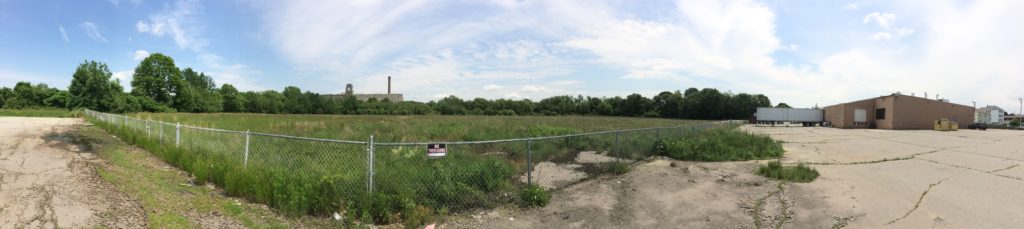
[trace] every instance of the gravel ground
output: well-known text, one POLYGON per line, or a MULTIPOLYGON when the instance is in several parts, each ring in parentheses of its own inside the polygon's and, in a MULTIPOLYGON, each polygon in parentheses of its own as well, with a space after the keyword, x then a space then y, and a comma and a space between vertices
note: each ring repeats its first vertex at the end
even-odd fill
POLYGON ((76 143, 74 138, 65 134, 69 129, 81 123, 81 119, 0 117, 0 223, 3 227, 52 228, 79 228, 97 226, 103 226, 113 228, 139 228, 146 227, 146 216, 140 205, 125 195, 116 191, 115 187, 98 176, 95 169, 103 162, 92 154, 91 148, 76 143))

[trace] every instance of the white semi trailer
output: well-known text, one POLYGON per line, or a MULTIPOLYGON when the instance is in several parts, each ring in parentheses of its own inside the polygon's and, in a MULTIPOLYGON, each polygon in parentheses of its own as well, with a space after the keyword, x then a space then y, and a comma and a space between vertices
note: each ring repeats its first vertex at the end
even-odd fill
POLYGON ((791 108, 783 108, 759 107, 754 115, 756 125, 757 124, 777 124, 790 123, 794 124, 798 123, 804 126, 814 126, 824 124, 823 109, 791 108))

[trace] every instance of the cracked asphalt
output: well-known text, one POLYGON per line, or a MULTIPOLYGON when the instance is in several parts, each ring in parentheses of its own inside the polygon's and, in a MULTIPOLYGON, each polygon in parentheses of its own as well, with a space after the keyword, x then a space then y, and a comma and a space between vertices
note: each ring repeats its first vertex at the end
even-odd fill
POLYGON ((95 170, 103 161, 92 154, 90 147, 75 141, 74 136, 68 135, 68 131, 81 123, 81 119, 59 118, 38 118, 0 117, 0 228, 78 228, 100 226, 115 228, 145 228, 146 216, 140 205, 133 201, 127 196, 116 191, 115 187, 101 178, 95 170))
POLYGON ((798 127, 757 127, 749 125, 741 127, 751 132, 767 134, 783 142, 786 153, 782 160, 784 164, 809 163, 822 174, 817 180, 809 183, 782 183, 751 174, 761 161, 707 163, 677 161, 663 158, 638 162, 628 174, 595 178, 552 191, 550 204, 544 208, 526 209, 504 207, 457 216, 437 228, 1018 228, 1024 224, 1024 198, 1019 197, 1024 185, 1024 135, 1023 131, 990 130, 986 131, 964 130, 949 132, 918 130, 903 131, 798 127))
POLYGON ((863 216, 848 224, 846 228, 1018 228, 1024 224, 1024 199, 1019 196, 1024 187, 1024 142, 1024 132, 1004 130, 965 130, 946 132, 927 130, 879 130, 788 127, 780 128, 745 126, 747 130, 771 135, 774 139, 783 141, 786 154, 783 163, 810 162, 821 174, 817 181, 803 185, 828 205, 825 209, 836 215, 854 215, 863 216))

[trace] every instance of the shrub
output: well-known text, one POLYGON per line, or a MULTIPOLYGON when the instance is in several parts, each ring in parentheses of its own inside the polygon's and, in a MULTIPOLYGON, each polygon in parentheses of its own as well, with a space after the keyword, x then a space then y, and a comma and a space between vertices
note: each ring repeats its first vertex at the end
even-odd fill
POLYGON ((734 161, 778 158, 782 156, 784 151, 779 143, 774 141, 769 136, 752 134, 732 128, 724 128, 705 131, 697 135, 679 139, 673 139, 657 142, 654 147, 655 154, 681 160, 706 161, 734 161))
POLYGON ((539 186, 535 185, 531 185, 523 190, 520 194, 521 201, 523 206, 528 207, 542 207, 547 205, 549 201, 549 196, 543 188, 539 186))
POLYGON ((630 171, 630 167, 627 163, 617 162, 613 162, 608 165, 608 171, 615 174, 619 175, 624 174, 630 171))
POLYGON ((784 166, 778 161, 771 161, 766 165, 762 165, 756 170, 756 174, 770 178, 794 182, 810 182, 816 179, 820 174, 814 169, 802 163, 799 163, 795 166, 784 166))

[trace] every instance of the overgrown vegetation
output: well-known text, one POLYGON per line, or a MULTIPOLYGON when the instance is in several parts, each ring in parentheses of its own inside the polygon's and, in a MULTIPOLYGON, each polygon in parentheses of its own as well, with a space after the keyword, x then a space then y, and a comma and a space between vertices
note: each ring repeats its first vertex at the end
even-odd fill
POLYGON ((768 159, 781 157, 784 151, 780 143, 776 142, 766 135, 753 134, 733 128, 718 128, 706 130, 699 134, 690 137, 665 140, 655 144, 655 151, 660 155, 680 160, 703 161, 735 161, 768 159))
POLYGON ((613 162, 608 165, 608 168, 609 172, 619 175, 623 174, 628 173, 630 169, 629 164, 620 162, 613 162))
MULTIPOLYGON (((328 143, 252 135, 248 160, 243 152, 244 135, 181 128, 180 147, 175 147, 175 126, 151 123, 147 134, 145 121, 131 120, 127 129, 122 118, 110 122, 93 122, 128 141, 143 147, 167 162, 191 173, 197 183, 213 183, 224 188, 228 194, 263 203, 292 215, 309 214, 323 216, 339 213, 352 221, 413 224, 449 214, 515 202, 526 181, 518 179, 526 174, 526 141, 489 144, 448 145, 449 155, 439 160, 425 157, 425 147, 420 145, 375 145, 373 192, 368 191, 367 145, 328 143)), ((507 118, 431 116, 407 117, 353 116, 322 116, 274 115, 281 117, 275 120, 273 116, 241 114, 142 114, 218 123, 248 124, 253 128, 267 128, 268 132, 287 130, 298 134, 321 131, 330 136, 356 136, 358 131, 371 132, 375 126, 393 134, 378 138, 393 141, 427 140, 431 138, 461 140, 498 139, 520 134, 531 136, 559 135, 593 130, 598 122, 612 126, 649 125, 664 123, 693 123, 679 120, 583 117, 520 117, 507 118), (325 124, 300 124, 299 120, 325 120, 343 126, 337 129, 325 124), (348 118, 371 119, 375 121, 353 121, 348 118), (468 129, 478 129, 478 136, 473 136, 468 129), (520 126, 501 130, 490 128, 520 126), (398 122, 393 126, 379 123, 398 122), (408 136, 426 135, 421 139, 408 136)), ((580 151, 609 152, 609 156, 635 160, 654 155, 651 146, 660 138, 678 138, 698 134, 705 126, 700 125, 665 129, 608 134, 532 141, 532 162, 573 160, 580 151)), ((607 163, 593 173, 624 173, 630 168, 625 164, 607 163)), ((221 128, 226 124, 214 124, 221 128)))
POLYGON ((778 161, 771 161, 765 165, 761 165, 756 171, 756 174, 770 178, 794 182, 810 182, 816 179, 820 174, 814 169, 802 163, 799 163, 795 166, 784 166, 778 161))
POLYGON ((522 206, 527 207, 543 207, 547 205, 549 201, 549 196, 547 192, 542 187, 535 185, 530 185, 521 191, 520 198, 522 206))

